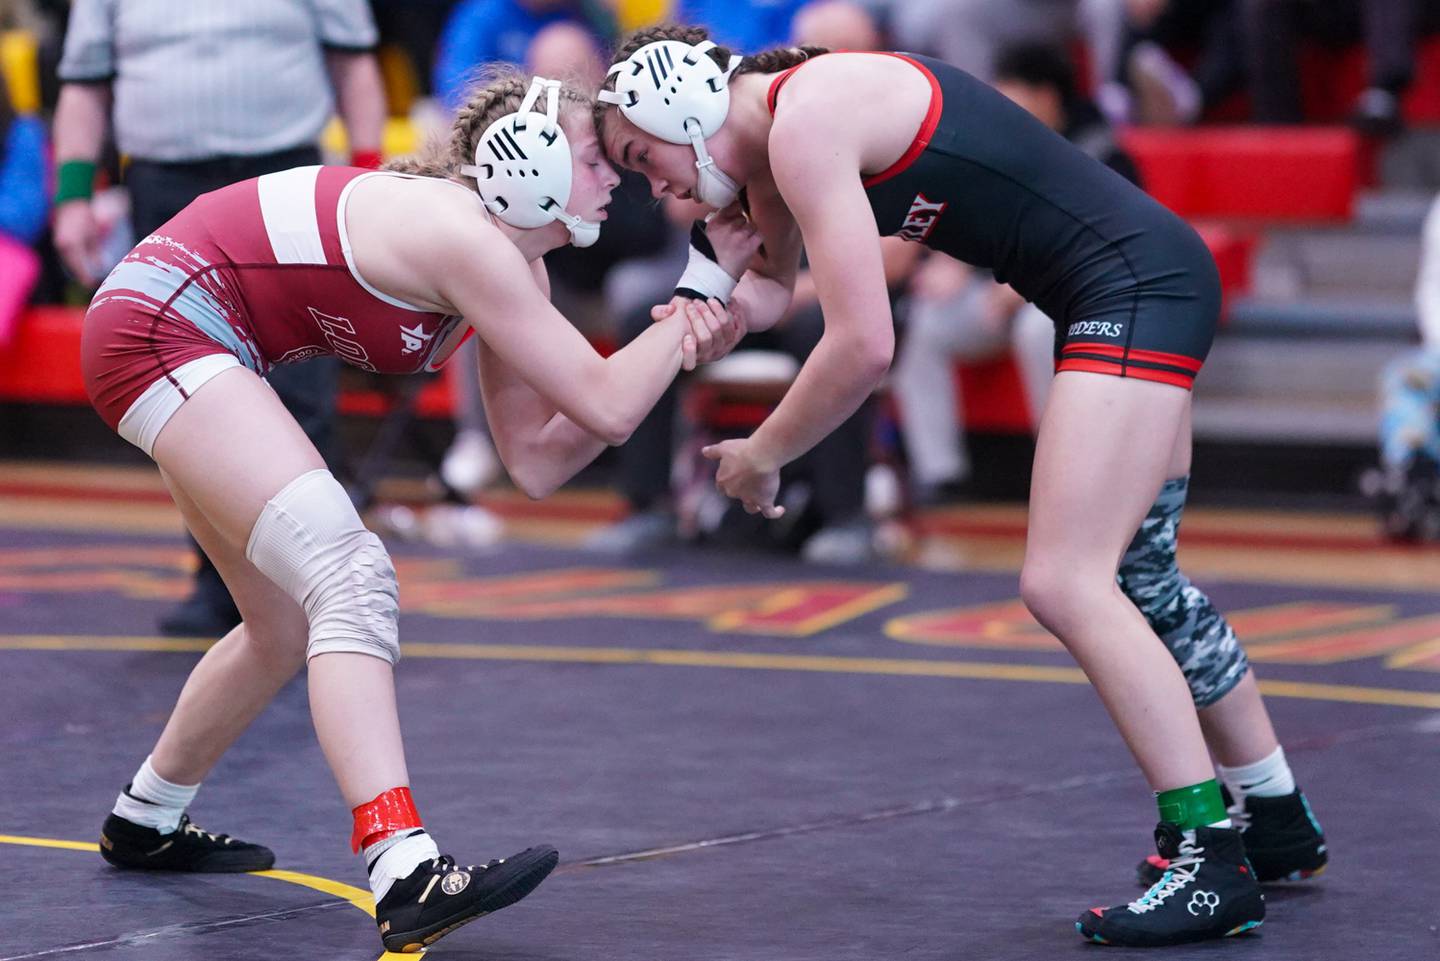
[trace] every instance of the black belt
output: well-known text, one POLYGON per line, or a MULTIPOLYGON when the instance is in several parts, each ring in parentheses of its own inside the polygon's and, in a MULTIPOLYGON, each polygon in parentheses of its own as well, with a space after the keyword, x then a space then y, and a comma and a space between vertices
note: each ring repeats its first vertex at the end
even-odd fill
POLYGON ((131 168, 144 167, 161 172, 198 175, 215 175, 234 180, 241 180, 257 174, 251 171, 270 172, 319 163, 319 149, 311 144, 272 153, 252 155, 223 156, 184 161, 159 161, 133 157, 130 161, 131 168))

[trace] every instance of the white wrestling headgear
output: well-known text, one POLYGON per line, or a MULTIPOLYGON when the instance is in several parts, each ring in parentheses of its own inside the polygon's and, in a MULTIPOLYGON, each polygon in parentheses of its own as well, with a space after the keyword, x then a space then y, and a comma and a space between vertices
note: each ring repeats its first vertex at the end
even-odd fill
POLYGON ((616 75, 615 90, 602 90, 597 97, 603 102, 618 105, 625 117, 645 132, 672 144, 692 144, 699 173, 695 198, 718 210, 735 202, 741 186, 717 167, 705 147, 705 139, 718 131, 727 117, 730 100, 728 81, 743 59, 735 54, 723 70, 707 53, 717 45, 709 40, 693 45, 677 40, 661 40, 644 45, 627 58, 611 66, 606 76, 616 75))
POLYGON ((478 191, 487 209, 506 224, 522 228, 538 228, 557 220, 567 226, 573 246, 586 247, 594 244, 600 235, 600 223, 584 221, 566 210, 572 186, 572 159, 568 140, 557 119, 562 82, 536 76, 518 110, 494 121, 477 142, 474 165, 461 165, 460 172, 476 179, 478 191), (543 114, 533 109, 542 89, 548 96, 543 114))

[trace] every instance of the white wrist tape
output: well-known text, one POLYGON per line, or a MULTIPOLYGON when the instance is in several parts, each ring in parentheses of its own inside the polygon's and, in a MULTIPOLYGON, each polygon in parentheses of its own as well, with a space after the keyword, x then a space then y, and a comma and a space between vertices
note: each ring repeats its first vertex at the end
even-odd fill
POLYGON ((688 296, 695 295, 702 299, 715 298, 726 304, 738 283, 738 279, 731 276, 717 263, 692 244, 690 248, 687 265, 676 286, 676 293, 688 296))

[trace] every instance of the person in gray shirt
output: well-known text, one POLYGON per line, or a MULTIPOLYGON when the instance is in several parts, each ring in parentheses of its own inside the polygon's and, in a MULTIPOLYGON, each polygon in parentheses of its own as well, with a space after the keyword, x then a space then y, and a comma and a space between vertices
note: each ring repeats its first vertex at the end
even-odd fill
MULTIPOLYGON (((101 232, 90 200, 95 170, 109 128, 126 163, 124 181, 130 193, 132 226, 138 239, 152 233, 200 195, 240 180, 321 161, 316 139, 337 107, 348 131, 352 165, 378 167, 385 110, 384 91, 373 50, 378 38, 367 0, 252 0, 244 5, 168 0, 74 0, 58 72, 62 84, 54 120, 55 155, 58 166, 53 236, 62 260, 78 280, 91 287, 99 280, 101 232)), ((333 445, 339 363, 331 357, 278 368, 269 381, 319 450, 327 455, 333 445)), ((241 619, 216 569, 197 547, 198 566, 191 595, 159 621, 164 634, 220 637, 241 619)))

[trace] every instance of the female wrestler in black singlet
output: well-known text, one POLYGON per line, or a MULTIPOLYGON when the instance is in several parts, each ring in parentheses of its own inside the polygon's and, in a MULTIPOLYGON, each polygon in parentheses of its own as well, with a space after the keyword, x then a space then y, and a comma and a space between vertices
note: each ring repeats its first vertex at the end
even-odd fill
POLYGON ((702 29, 665 26, 637 34, 622 48, 601 96, 601 139, 610 158, 649 177, 653 190, 724 207, 740 198, 765 239, 761 254, 731 293, 754 330, 776 323, 787 309, 803 245, 825 314, 826 332, 777 410, 749 437, 712 446, 718 486, 753 511, 775 518, 779 471, 848 417, 886 374, 895 340, 877 238, 894 233, 986 269, 1047 312, 1057 323, 1057 376, 1039 429, 1020 593, 1034 616, 1066 645, 1093 683, 1158 798, 1161 822, 1149 889, 1137 902, 1083 912, 1076 927, 1091 940, 1138 945, 1169 944, 1241 933, 1260 924, 1265 910, 1241 837, 1229 819, 1207 750, 1207 739, 1240 811, 1271 798, 1249 798, 1230 774, 1260 772, 1271 786, 1285 781, 1283 846, 1292 862, 1271 864, 1259 879, 1316 872, 1324 863, 1324 842, 1291 778, 1242 650, 1224 619, 1174 566, 1174 539, 1190 458, 1190 387, 1208 352, 1221 306, 1216 268, 1203 242, 1187 224, 987 86, 952 66, 916 55, 783 50, 741 59, 709 42, 702 29))

